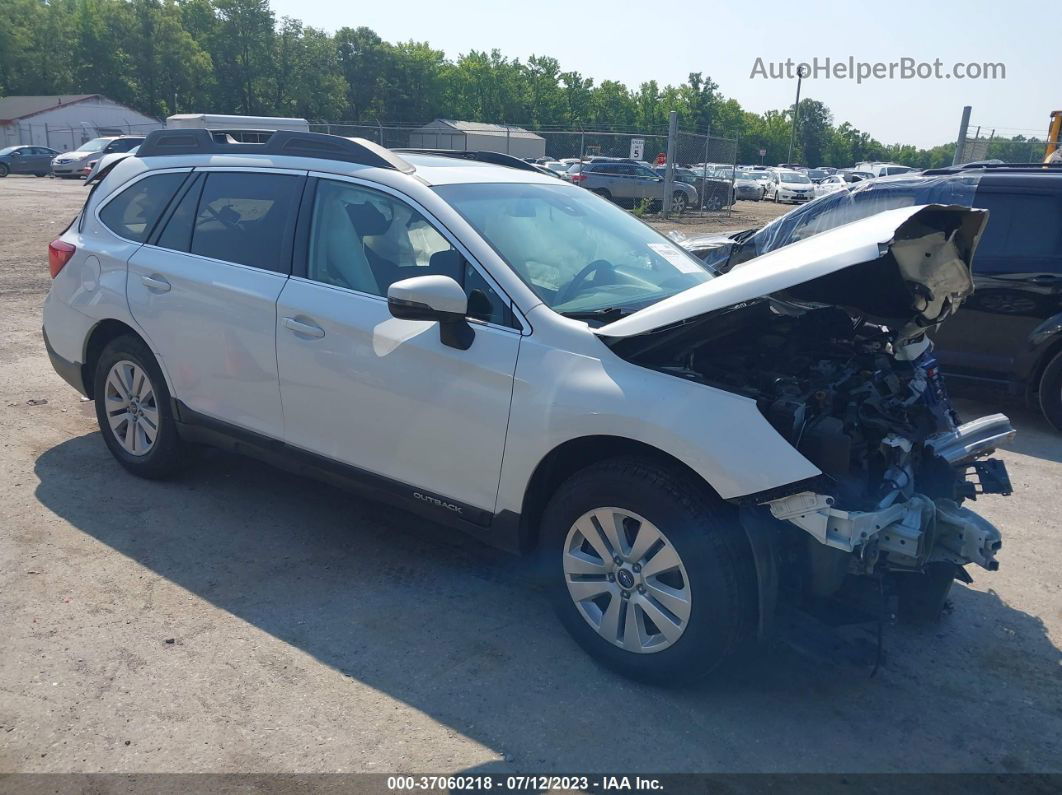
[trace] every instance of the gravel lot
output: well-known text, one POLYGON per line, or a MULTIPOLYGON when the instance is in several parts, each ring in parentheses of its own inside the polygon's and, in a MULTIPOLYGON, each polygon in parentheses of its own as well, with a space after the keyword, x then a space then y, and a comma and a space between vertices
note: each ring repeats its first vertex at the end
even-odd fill
MULTIPOLYGON (((1020 431, 1006 458, 1017 494, 982 499, 977 506, 1005 532, 999 573, 971 569, 975 584, 955 587, 950 614, 934 628, 886 627, 886 661, 879 673, 830 653, 831 640, 774 643, 763 656, 691 690, 663 691, 632 684, 600 670, 567 639, 528 580, 526 564, 424 522, 242 458, 216 453, 180 481, 139 482, 117 467, 100 440, 90 408, 50 369, 40 337, 41 307, 48 284, 45 246, 69 221, 86 194, 79 182, 12 177, 0 181, 0 582, 0 771, 408 772, 505 771, 1060 771, 1062 728, 1062 535, 1062 441, 1030 410, 1007 406, 1020 431)), ((740 207, 735 228, 766 207, 740 207)), ((999 408, 961 401, 965 416, 999 408)))

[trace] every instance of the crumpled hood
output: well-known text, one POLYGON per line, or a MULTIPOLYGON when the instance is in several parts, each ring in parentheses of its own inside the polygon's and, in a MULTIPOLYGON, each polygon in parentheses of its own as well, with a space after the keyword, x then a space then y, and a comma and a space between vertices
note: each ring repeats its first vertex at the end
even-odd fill
POLYGON ((829 305, 845 307, 898 331, 901 338, 916 336, 950 316, 973 290, 970 264, 988 212, 959 206, 923 205, 889 210, 803 239, 741 264, 729 272, 595 330, 599 336, 617 338, 636 336, 677 324, 705 314, 768 296, 805 305, 829 305))

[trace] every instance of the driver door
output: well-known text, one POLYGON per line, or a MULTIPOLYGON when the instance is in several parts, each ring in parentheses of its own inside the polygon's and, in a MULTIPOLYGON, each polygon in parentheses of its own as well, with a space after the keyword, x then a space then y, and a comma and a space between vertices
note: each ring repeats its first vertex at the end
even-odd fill
POLYGON ((375 476, 380 486, 476 523, 494 511, 521 332, 505 297, 487 279, 461 247, 422 211, 398 196, 359 182, 322 176, 310 187, 300 215, 295 268, 277 303, 276 343, 286 443, 375 476), (466 351, 443 344, 438 323, 395 319, 388 310, 386 292, 392 282, 420 275, 448 275, 461 283, 468 295, 475 337, 466 351))

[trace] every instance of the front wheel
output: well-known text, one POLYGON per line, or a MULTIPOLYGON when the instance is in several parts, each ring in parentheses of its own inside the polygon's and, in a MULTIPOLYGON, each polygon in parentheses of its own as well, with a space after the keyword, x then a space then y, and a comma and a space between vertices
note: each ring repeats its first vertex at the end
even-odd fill
POLYGON ((543 515, 541 557, 546 583, 560 621, 583 649, 605 666, 634 679, 659 684, 687 682, 705 676, 741 647, 753 631, 755 602, 751 557, 733 511, 690 475, 644 458, 618 458, 596 464, 575 474, 555 493, 543 515))
POLYGON ((672 196, 671 211, 672 211, 678 214, 684 213, 688 205, 688 199, 685 193, 681 192, 677 192, 672 196))
POLYGON ((188 458, 187 444, 179 438, 167 387, 161 371, 152 353, 144 342, 134 336, 122 336, 111 341, 102 352, 95 369, 94 396, 97 420, 106 445, 120 464, 131 473, 144 478, 159 479, 172 475, 184 466, 188 458))
POLYGON ((1056 431, 1062 431, 1062 352, 1058 352, 1045 368, 1039 384, 1039 401, 1043 414, 1056 431))
POLYGON ((9 172, 9 168, 6 164, 0 163, 0 178, 8 177, 9 172))

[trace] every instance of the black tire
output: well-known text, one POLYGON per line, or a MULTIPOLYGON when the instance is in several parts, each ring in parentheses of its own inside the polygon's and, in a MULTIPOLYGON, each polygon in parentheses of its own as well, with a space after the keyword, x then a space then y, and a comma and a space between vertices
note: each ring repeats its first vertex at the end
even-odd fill
POLYGON ((33 176, 40 178, 44 177, 48 175, 47 172, 36 172, 33 176))
POLYGON ((592 192, 601 197, 610 201, 612 201, 612 196, 609 190, 603 189, 594 189, 592 192))
POLYGON ((0 163, 0 178, 8 177, 9 172, 9 168, 6 164, 0 163))
POLYGON ((1040 407, 1045 417, 1055 430, 1062 432, 1062 351, 1059 351, 1047 365, 1042 375, 1038 389, 1040 407))
POLYGON ((180 471, 190 461, 190 447, 179 436, 173 415, 170 397, 164 377, 152 353, 143 341, 132 335, 117 337, 106 345, 97 362, 94 375, 94 392, 97 420, 107 447, 122 466, 132 474, 149 479, 163 479, 180 471), (122 360, 131 362, 146 373, 154 394, 153 405, 159 420, 153 445, 145 455, 135 455, 127 452, 117 438, 107 416, 107 378, 113 366, 122 360))
POLYGON ((624 457, 600 462, 573 475, 556 491, 543 514, 539 552, 542 578, 560 621, 578 644, 599 663, 629 678, 656 684, 679 684, 702 678, 743 647, 754 632, 755 621, 754 570, 746 540, 732 508, 710 493, 704 484, 683 471, 642 458, 624 457), (681 559, 688 579, 690 612, 686 627, 671 645, 653 653, 634 653, 604 639, 582 614, 569 593, 563 563, 567 535, 578 519, 588 512, 601 507, 613 507, 633 512, 659 528, 681 559))
POLYGON ((923 573, 894 574, 897 596, 898 618, 904 623, 915 624, 933 623, 940 618, 954 581, 957 565, 945 562, 929 563, 923 573))

